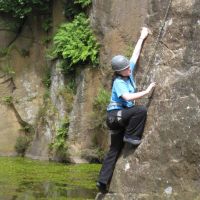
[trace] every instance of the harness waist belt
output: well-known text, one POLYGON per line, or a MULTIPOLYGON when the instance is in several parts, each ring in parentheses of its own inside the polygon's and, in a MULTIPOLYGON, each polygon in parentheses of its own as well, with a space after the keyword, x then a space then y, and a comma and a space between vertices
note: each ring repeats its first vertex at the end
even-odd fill
POLYGON ((123 107, 122 103, 114 102, 110 102, 108 106, 110 107, 111 106, 119 106, 123 107))

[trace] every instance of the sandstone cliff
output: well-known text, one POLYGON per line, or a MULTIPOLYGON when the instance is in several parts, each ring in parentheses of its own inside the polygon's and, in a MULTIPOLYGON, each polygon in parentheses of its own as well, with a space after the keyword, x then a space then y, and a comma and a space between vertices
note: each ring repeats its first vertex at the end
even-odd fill
MULTIPOLYGON (((77 89, 74 99, 72 111, 70 115, 69 138, 70 146, 69 151, 72 162, 87 162, 82 156, 83 151, 91 148, 93 144, 92 139, 94 135, 90 118, 92 111, 92 104, 101 82, 107 87, 111 82, 107 79, 110 75, 110 60, 114 54, 123 54, 129 56, 138 37, 141 26, 146 25, 152 30, 153 34, 149 36, 145 43, 136 71, 136 78, 139 88, 145 87, 152 81, 156 81, 158 84, 148 111, 148 119, 142 143, 136 150, 126 145, 118 161, 110 187, 114 194, 107 194, 103 199, 186 199, 200 199, 199 192, 200 183, 199 156, 200 145, 199 130, 200 126, 199 91, 198 81, 200 74, 200 62, 198 54, 200 48, 199 44, 200 22, 200 2, 196 0, 174 0, 170 1, 150 0, 123 0, 93 0, 90 16, 94 30, 101 44, 100 61, 101 70, 90 69, 86 67, 82 70, 78 70, 76 75, 77 89)), ((16 155, 14 147, 17 139, 23 132, 20 121, 31 125, 35 132, 32 142, 25 156, 40 159, 52 159, 57 160, 57 158, 49 154, 49 145, 52 141, 59 123, 67 111, 68 105, 59 90, 67 81, 59 69, 59 60, 52 62, 46 59, 45 54, 46 46, 43 42, 48 35, 41 28, 41 17, 33 16, 27 20, 22 29, 12 22, 11 17, 1 15, 0 32, 1 57, 0 92, 5 103, 13 103, 15 110, 1 103, 0 120, 0 155, 16 155), (46 73, 46 69, 50 69, 52 85, 50 89, 48 102, 44 100, 45 88, 42 80, 46 73), (14 99, 10 102, 11 95, 14 99)), ((53 8, 53 32, 64 19, 63 12, 63 1, 54 1, 53 8)), ((108 138, 102 133, 101 138, 108 138)), ((147 103, 145 100, 137 103, 147 103)))

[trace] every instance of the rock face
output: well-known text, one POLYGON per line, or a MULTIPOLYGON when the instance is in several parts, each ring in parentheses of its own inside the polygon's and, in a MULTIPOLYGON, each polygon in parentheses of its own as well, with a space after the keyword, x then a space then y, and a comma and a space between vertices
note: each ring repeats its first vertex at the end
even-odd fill
POLYGON ((44 56, 44 47, 41 43, 41 41, 45 36, 44 32, 40 31, 41 27, 39 24, 40 19, 36 17, 27 20, 19 34, 18 32, 20 28, 15 23, 15 21, 7 16, 0 16, 1 23, 0 40, 1 55, 0 62, 0 72, 1 80, 0 84, 1 102, 0 127, 1 125, 0 138, 0 155, 15 155, 14 145, 15 146, 16 139, 21 133, 20 129, 22 128, 18 122, 16 117, 12 109, 2 103, 3 99, 7 99, 12 96, 16 109, 20 117, 28 123, 33 124, 35 122, 38 110, 42 102, 42 98, 44 89, 41 82, 43 73, 41 66, 46 66, 46 61, 44 56))
MULTIPOLYGON (((65 3, 63 0, 54 0, 52 7, 52 31, 48 32, 43 29, 45 17, 35 13, 31 16, 21 25, 16 23, 13 18, 0 14, 0 79, 0 105, 1 109, 0 114, 0 155, 16 155, 15 146, 17 140, 20 135, 24 136, 23 128, 19 123, 14 111, 7 105, 2 101, 7 101, 12 97, 15 109, 21 120, 31 125, 34 129, 35 134, 33 136, 32 141, 27 150, 25 156, 29 158, 46 160, 50 159, 60 161, 60 158, 50 150, 50 146, 54 141, 55 136, 59 128, 63 122, 69 116, 71 100, 68 101, 65 87, 68 82, 67 77, 63 74, 59 60, 55 61, 49 61, 46 57, 46 51, 49 46, 45 43, 49 40, 49 36, 54 34, 61 23, 66 22, 66 19, 64 15, 65 3), (49 78, 51 82, 50 88, 44 87, 45 78, 49 78), (46 77, 48 72, 51 77, 46 77)), ((95 153, 91 152, 91 148, 95 149, 93 143, 94 136, 91 123, 93 106, 94 99, 98 91, 100 75, 99 70, 81 66, 76 78, 77 80, 77 93, 74 99, 72 112, 69 120, 70 122, 67 145, 69 146, 69 156, 71 161, 75 163, 80 162, 87 162, 87 158, 82 160, 82 154, 86 157, 95 157, 95 153), (90 151, 90 156, 87 155, 90 151)))
POLYGON ((200 185, 200 172, 199 168, 200 160, 200 137, 199 133, 200 123, 200 88, 197 83, 200 76, 200 61, 198 53, 200 49, 199 41, 200 27, 200 1, 195 0, 183 1, 176 0, 170 1, 166 1, 152 0, 147 2, 141 1, 123 1, 111 1, 108 5, 106 1, 95 1, 94 19, 98 19, 95 24, 99 27, 104 46, 102 56, 107 56, 101 59, 106 62, 110 59, 113 53, 124 53, 127 41, 131 42, 133 37, 136 41, 136 33, 145 21, 154 33, 147 40, 144 46, 144 51, 138 67, 136 78, 141 88, 142 75, 146 75, 144 87, 152 81, 156 81, 158 84, 152 101, 148 111, 148 118, 143 140, 142 144, 136 149, 126 146, 117 162, 115 171, 111 182, 110 190, 116 194, 107 194, 102 199, 146 199, 150 200, 159 199, 200 199, 199 191, 200 185), (163 24, 163 30, 155 52, 155 43, 159 34, 159 30, 163 24), (163 22, 168 7, 168 3, 171 3, 168 15, 165 22, 163 22), (148 70, 148 63, 154 53, 153 62, 148 70), (144 13, 139 4, 144 5, 148 8, 144 13), (106 12, 106 17, 99 17, 104 16, 101 12, 106 12), (135 23, 133 27, 130 26, 135 23))
MULTIPOLYGON (((3 103, 4 99, 13 98, 13 102, 18 113, 22 120, 30 124, 35 130, 33 141, 25 156, 38 159, 49 159, 49 145, 55 135, 57 124, 63 117, 65 110, 62 99, 55 99, 58 95, 52 90, 57 90, 58 94, 58 87, 64 87, 64 80, 63 75, 56 71, 56 63, 51 63, 46 58, 47 44, 44 42, 48 39, 49 35, 44 29, 43 26, 45 16, 37 14, 31 16, 23 23, 21 25, 17 23, 15 19, 1 13, 0 18, 1 26, 0 35, 0 92, 1 96, 0 127, 0 155, 16 155, 15 146, 18 136, 23 135, 23 127, 19 124, 16 116, 11 108, 3 103), (44 117, 44 107, 46 103, 44 100, 44 94, 47 92, 43 82, 47 75, 47 70, 52 69, 52 85, 50 93, 51 105, 46 113, 46 123, 41 123, 41 118, 44 117), (56 111, 52 109, 55 107, 56 111)), ((55 32, 59 24, 64 20, 63 7, 63 2, 59 1, 54 1, 52 13, 53 28, 52 32, 55 32)))
POLYGON ((92 122, 92 110, 94 98, 97 94, 98 93, 99 79, 99 75, 96 70, 92 69, 85 68, 87 69, 80 70, 77 74, 77 91, 76 95, 74 99, 73 108, 70 117, 70 124, 68 133, 69 137, 67 142, 70 144, 69 149, 70 159, 72 163, 84 163, 88 160, 84 158, 84 154, 90 152, 89 148, 92 148, 93 144, 93 140, 94 134, 93 135, 91 120, 92 122))

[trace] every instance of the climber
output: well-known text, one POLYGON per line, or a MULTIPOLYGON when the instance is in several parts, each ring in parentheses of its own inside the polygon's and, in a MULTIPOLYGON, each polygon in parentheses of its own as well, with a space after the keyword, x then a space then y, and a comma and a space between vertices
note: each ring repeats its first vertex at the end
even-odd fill
POLYGON ((132 145, 137 146, 141 143, 141 140, 146 120, 147 110, 145 106, 135 105, 135 100, 141 98, 146 95, 150 93, 156 85, 155 81, 149 85, 146 90, 139 92, 136 91, 136 85, 132 74, 140 54, 144 40, 146 39, 149 33, 149 29, 143 26, 140 37, 136 45, 131 58, 130 61, 125 57, 121 55, 114 56, 111 61, 111 65, 114 72, 112 84, 112 90, 110 103, 107 108, 107 125, 110 130, 111 134, 111 142, 109 151, 105 158, 100 172, 98 181, 97 186, 100 192, 105 193, 108 191, 108 186, 111 180, 112 176, 115 166, 115 164, 123 146, 124 142, 129 143, 132 145))

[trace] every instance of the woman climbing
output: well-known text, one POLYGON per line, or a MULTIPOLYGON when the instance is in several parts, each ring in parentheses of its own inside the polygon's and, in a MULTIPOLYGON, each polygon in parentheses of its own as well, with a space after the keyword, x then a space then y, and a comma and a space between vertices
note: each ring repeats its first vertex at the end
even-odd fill
POLYGON ((135 146, 140 144, 146 120, 147 110, 145 106, 136 106, 134 100, 141 98, 144 96, 149 94, 155 86, 155 82, 151 83, 146 90, 139 92, 136 91, 136 87, 134 79, 132 74, 140 54, 142 47, 143 42, 147 37, 149 32, 148 28, 143 27, 141 33, 140 37, 136 45, 131 58, 130 62, 125 56, 119 55, 113 57, 111 63, 112 69, 114 70, 114 74, 112 84, 112 90, 111 99, 110 103, 107 108, 107 124, 111 132, 111 143, 109 151, 105 158, 100 172, 98 181, 97 186, 100 192, 105 193, 107 192, 107 187, 112 177, 113 172, 115 167, 115 164, 123 146, 124 142, 129 143, 135 146))

